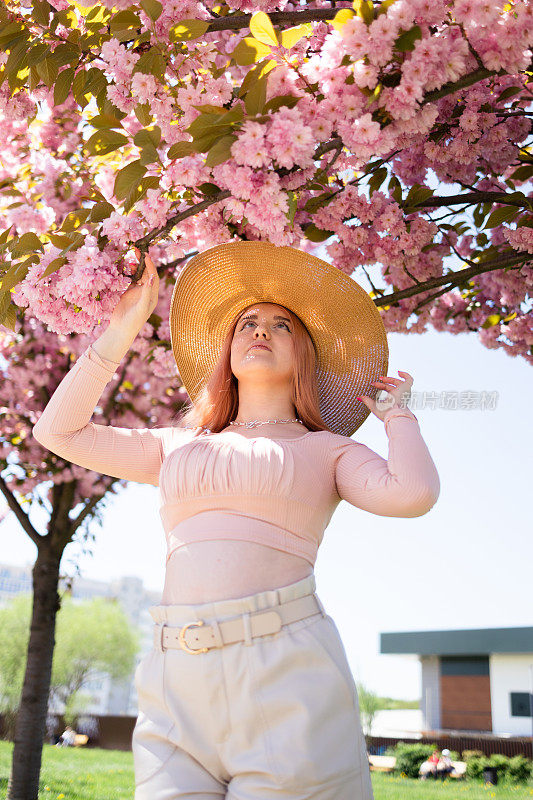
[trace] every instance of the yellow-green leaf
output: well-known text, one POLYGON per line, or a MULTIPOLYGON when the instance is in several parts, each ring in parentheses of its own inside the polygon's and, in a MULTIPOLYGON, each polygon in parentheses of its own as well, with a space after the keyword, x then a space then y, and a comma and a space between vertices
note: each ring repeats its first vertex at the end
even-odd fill
POLYGON ((169 31, 169 40, 173 42, 195 39, 203 35, 209 27, 210 22, 196 19, 183 19, 172 26, 169 31))
POLYGON ((68 67, 61 71, 58 76, 54 86, 54 105, 60 105, 68 98, 74 78, 75 72, 75 67, 68 67))
POLYGON ((215 143, 210 149, 205 160, 206 165, 211 167, 224 162, 231 158, 231 146, 237 138, 237 136, 232 134, 224 136, 215 143))
POLYGON ((143 9, 150 18, 150 19, 154 21, 158 19, 162 12, 163 8, 162 4, 157 0, 140 0, 140 4, 143 9))
POLYGON ((320 229, 312 223, 305 227, 305 235, 310 241, 317 242, 321 242, 326 240, 335 234, 331 231, 329 231, 320 229))
POLYGON ((114 184, 114 195, 119 199, 125 198, 132 188, 137 187, 144 176, 146 172, 146 167, 141 164, 140 160, 136 160, 131 162, 117 173, 114 184))
POLYGON ((239 65, 248 65, 256 62, 263 58, 267 55, 271 53, 271 48, 256 39, 252 37, 244 37, 230 54, 232 60, 239 65))
POLYGON ((107 129, 100 129, 95 132, 87 141, 85 145, 89 152, 93 155, 98 156, 102 156, 114 151, 127 144, 129 140, 128 137, 118 132, 107 129))
POLYGON ((296 44, 299 40, 305 36, 312 34, 313 30, 313 26, 312 23, 305 23, 300 25, 283 30, 280 34, 281 45, 285 48, 289 49, 296 44))
POLYGON ((33 4, 33 8, 32 19, 40 25, 47 28, 49 24, 50 12, 51 8, 49 3, 45 0, 42 1, 38 0, 34 0, 33 4))
POLYGON ((143 104, 137 104, 134 109, 135 114, 140 123, 144 126, 151 124, 152 120, 152 116, 150 112, 150 106, 148 102, 143 104))
POLYGON ((268 73, 278 65, 275 59, 270 59, 267 61, 263 61, 257 64, 249 70, 244 78, 238 93, 239 97, 243 97, 251 88, 257 80, 268 73))
POLYGON ((372 0, 353 0, 353 7, 357 15, 362 18, 367 25, 368 25, 373 21, 374 17, 374 11, 373 4, 372 0))
POLYGON ((252 36, 260 42, 267 45, 274 46, 278 46, 279 42, 277 36, 270 19, 266 13, 262 11, 256 11, 251 17, 249 26, 252 36))
POLYGON ((79 208, 74 211, 68 213, 64 219, 61 226, 60 231, 64 233, 67 232, 74 232, 76 228, 77 228, 84 224, 90 213, 90 209, 86 208, 79 208))
POLYGON ((245 105, 246 111, 249 116, 254 116, 263 113, 263 109, 265 105, 268 79, 266 75, 257 81, 253 87, 248 91, 245 97, 245 105))
POLYGON ((98 223, 105 219, 107 219, 113 212, 115 210, 113 205, 106 201, 104 201, 95 204, 91 210, 89 218, 90 222, 98 223))
POLYGON ((167 157, 171 160, 182 158, 196 152, 193 142, 185 141, 180 141, 173 144, 169 149, 167 153, 167 157))
POLYGON ((335 29, 340 33, 342 30, 342 28, 347 21, 355 16, 355 13, 352 9, 344 8, 337 12, 332 20, 328 20, 335 29))
MULTIPOLYGON (((29 231, 12 240, 9 247, 13 259, 19 258, 28 253, 38 250, 44 253, 44 247, 42 242, 34 232, 29 231)), ((5 285, 3 284, 2 288, 5 289, 5 285)))
POLYGON ((294 107, 300 98, 294 95, 283 95, 273 97, 268 101, 264 107, 264 111, 265 115, 268 111, 276 111, 283 106, 286 106, 290 108, 294 107))
POLYGON ((46 86, 51 87, 58 75, 58 65, 52 57, 48 57, 40 62, 35 67, 39 76, 45 84, 46 86))

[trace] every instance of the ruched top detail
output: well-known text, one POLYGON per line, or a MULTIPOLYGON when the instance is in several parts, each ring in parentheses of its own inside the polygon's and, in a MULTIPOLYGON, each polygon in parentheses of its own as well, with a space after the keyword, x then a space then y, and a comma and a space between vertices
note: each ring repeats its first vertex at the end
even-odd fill
POLYGON ((59 384, 35 426, 32 434, 44 447, 71 462, 109 476, 160 486, 160 513, 167 540, 167 561, 179 547, 201 540, 234 539, 256 542, 302 557, 314 565, 325 530, 341 498, 363 510, 383 516, 413 517, 428 513, 441 493, 438 473, 423 438, 416 416, 407 408, 392 408, 384 415, 384 429, 388 439, 388 458, 384 458, 359 441, 326 431, 311 432, 295 438, 250 437, 231 431, 202 435, 177 427, 131 429, 93 423, 90 419, 107 383, 112 379, 120 364, 98 356, 90 344, 59 384))

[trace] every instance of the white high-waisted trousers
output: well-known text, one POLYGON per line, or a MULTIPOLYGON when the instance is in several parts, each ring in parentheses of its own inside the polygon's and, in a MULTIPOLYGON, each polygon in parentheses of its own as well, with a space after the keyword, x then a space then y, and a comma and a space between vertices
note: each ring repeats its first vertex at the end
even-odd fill
MULTIPOLYGON (((238 642, 195 655, 180 649, 161 650, 157 645, 141 661, 135 673, 139 713, 132 740, 136 781, 135 800, 223 800, 271 800, 275 797, 296 800, 373 800, 368 759, 360 721, 357 691, 337 627, 325 611, 282 627, 278 633, 252 638, 251 643, 238 642)), ((194 605, 153 606, 150 611, 155 623, 180 627, 194 620, 220 620, 263 609, 315 592, 315 573, 287 586, 244 597, 194 605)))

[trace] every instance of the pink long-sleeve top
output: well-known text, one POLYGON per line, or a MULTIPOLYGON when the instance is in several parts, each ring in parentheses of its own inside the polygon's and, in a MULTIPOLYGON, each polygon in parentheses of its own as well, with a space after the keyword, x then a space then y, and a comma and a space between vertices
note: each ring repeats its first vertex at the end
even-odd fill
POLYGON ((232 431, 197 436, 194 431, 176 427, 131 429, 97 424, 89 421, 107 383, 111 380, 120 363, 101 358, 90 344, 60 383, 33 429, 34 437, 49 450, 71 462, 109 476, 159 486, 161 518, 167 541, 167 561, 179 547, 196 541, 226 539, 252 541, 303 557, 313 566, 325 530, 341 498, 368 512, 383 516, 414 517, 428 513, 440 495, 439 475, 421 434, 417 418, 408 408, 392 408, 386 413, 384 423, 389 442, 388 460, 383 458, 367 446, 348 437, 326 431, 309 432, 296 438, 248 437, 232 431))

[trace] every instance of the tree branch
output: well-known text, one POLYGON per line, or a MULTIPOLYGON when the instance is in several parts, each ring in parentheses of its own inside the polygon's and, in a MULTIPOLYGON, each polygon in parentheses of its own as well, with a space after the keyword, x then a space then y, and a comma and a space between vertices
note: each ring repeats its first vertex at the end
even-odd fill
POLYGON ((445 275, 433 278, 402 290, 374 299, 375 306, 383 306, 394 305, 400 300, 417 295, 429 290, 442 286, 447 286, 447 291, 460 285, 476 275, 510 266, 526 263, 533 260, 533 254, 522 252, 512 251, 501 255, 492 260, 479 263, 469 268, 450 272, 445 275))
POLYGON ((1 475, 0 476, 0 488, 7 501, 10 508, 15 514, 23 529, 38 548, 40 548, 42 541, 47 538, 38 533, 29 521, 29 517, 23 510, 1 475))

